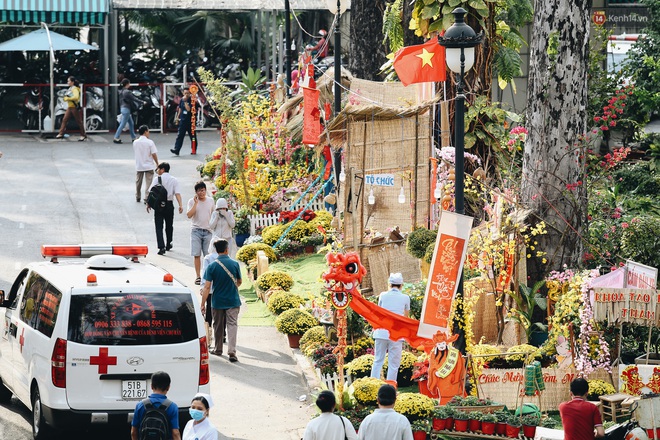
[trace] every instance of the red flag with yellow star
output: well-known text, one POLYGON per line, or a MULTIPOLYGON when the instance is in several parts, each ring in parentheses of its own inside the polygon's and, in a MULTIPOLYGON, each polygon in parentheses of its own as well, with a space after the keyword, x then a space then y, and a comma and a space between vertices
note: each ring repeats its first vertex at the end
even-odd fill
POLYGON ((405 86, 415 83, 445 81, 446 77, 445 48, 439 45, 436 38, 432 38, 424 44, 406 47, 398 50, 395 56, 393 65, 400 80, 405 86))

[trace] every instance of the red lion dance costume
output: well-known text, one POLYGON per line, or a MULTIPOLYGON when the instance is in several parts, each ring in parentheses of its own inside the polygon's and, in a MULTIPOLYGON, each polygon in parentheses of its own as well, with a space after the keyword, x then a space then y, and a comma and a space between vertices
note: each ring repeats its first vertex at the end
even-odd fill
MULTIPOLYGON (((392 340, 403 338, 413 347, 421 349, 430 354, 429 381, 429 391, 439 390, 443 404, 455 395, 465 395, 464 381, 465 377, 465 362, 458 350, 448 346, 448 343, 455 341, 457 336, 449 337, 441 332, 436 333, 432 341, 417 335, 419 321, 391 312, 369 301, 360 295, 358 288, 366 272, 356 251, 344 254, 329 252, 326 257, 329 267, 323 275, 333 305, 337 310, 337 327, 338 345, 334 352, 338 355, 337 371, 342 371, 346 345, 346 320, 345 309, 349 306, 357 313, 367 320, 374 328, 384 328, 388 330, 392 340), (443 343, 446 348, 442 351, 438 348, 443 343)), ((343 390, 343 378, 340 374, 340 394, 343 390)))

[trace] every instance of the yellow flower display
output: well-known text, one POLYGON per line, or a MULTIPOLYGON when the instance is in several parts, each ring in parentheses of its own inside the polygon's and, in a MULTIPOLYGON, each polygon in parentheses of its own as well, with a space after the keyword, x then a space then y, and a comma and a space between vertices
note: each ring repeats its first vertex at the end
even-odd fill
POLYGON ((290 275, 286 273, 281 271, 269 270, 260 275, 257 279, 256 282, 257 287, 263 291, 266 291, 272 288, 277 286, 286 291, 290 290, 294 283, 293 279, 290 275))
POLYGON ((430 397, 417 393, 399 393, 397 397, 394 409, 397 412, 404 415, 411 421, 432 417, 435 406, 435 402, 430 397))
POLYGON ((364 377, 355 380, 351 386, 353 390, 353 396, 358 404, 366 406, 372 406, 377 404, 377 396, 378 390, 384 383, 382 380, 369 377, 364 377))

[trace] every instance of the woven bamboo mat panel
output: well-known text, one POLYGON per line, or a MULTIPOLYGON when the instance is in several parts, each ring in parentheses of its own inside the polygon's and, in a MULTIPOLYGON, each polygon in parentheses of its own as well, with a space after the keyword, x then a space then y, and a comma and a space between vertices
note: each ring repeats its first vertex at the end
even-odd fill
MULTIPOLYGON (((485 337, 485 342, 489 344, 496 344, 497 340, 497 321, 495 311, 495 297, 491 291, 491 285, 486 279, 469 280, 475 283, 475 287, 479 288, 480 295, 478 300, 473 309, 475 316, 473 324, 474 343, 478 343, 482 337, 485 337)), ((466 289, 466 295, 470 293, 472 289, 466 289)))
POLYGON ((369 266, 367 274, 369 276, 373 295, 377 295, 382 292, 388 290, 389 264, 389 252, 382 248, 378 248, 379 250, 370 252, 367 259, 369 266))
POLYGON ((410 255, 405 249, 405 244, 401 245, 393 245, 389 253, 390 255, 389 273, 401 273, 405 283, 413 283, 421 281, 422 277, 418 259, 410 255))
POLYGON ((602 369, 597 370, 591 373, 587 376, 589 380, 599 379, 612 384, 612 381, 616 390, 619 390, 619 376, 618 372, 619 370, 618 365, 612 367, 612 371, 611 375, 606 371, 602 369))
POLYGON ((352 100, 353 105, 359 106, 373 104, 374 102, 383 105, 408 107, 419 103, 419 95, 417 87, 406 87, 402 84, 397 82, 377 82, 356 78, 352 78, 350 89, 355 94, 352 100))

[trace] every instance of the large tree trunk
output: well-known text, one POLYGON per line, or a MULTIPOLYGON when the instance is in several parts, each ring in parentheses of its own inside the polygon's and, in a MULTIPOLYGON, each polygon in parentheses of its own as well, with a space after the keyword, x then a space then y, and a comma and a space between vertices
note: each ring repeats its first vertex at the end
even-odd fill
MULTIPOLYGON (((549 270, 558 270, 565 264, 573 268, 580 260, 582 249, 581 236, 585 227, 587 201, 585 187, 580 183, 584 182, 584 150, 578 139, 586 133, 587 73, 591 0, 536 0, 534 24, 530 49, 530 61, 526 121, 529 132, 523 160, 522 203, 532 208, 538 219, 544 219, 547 225, 547 235, 537 238, 539 244, 535 249, 547 252, 548 265, 542 265, 537 258, 528 268, 528 274, 532 280, 537 280, 549 270)), ((535 255, 535 251, 528 250, 529 254, 535 255)))
POLYGON ((349 68, 352 75, 358 78, 375 81, 382 80, 377 76, 381 66, 387 61, 383 43, 384 37, 382 31, 385 0, 352 0, 351 5, 350 47, 349 68))

